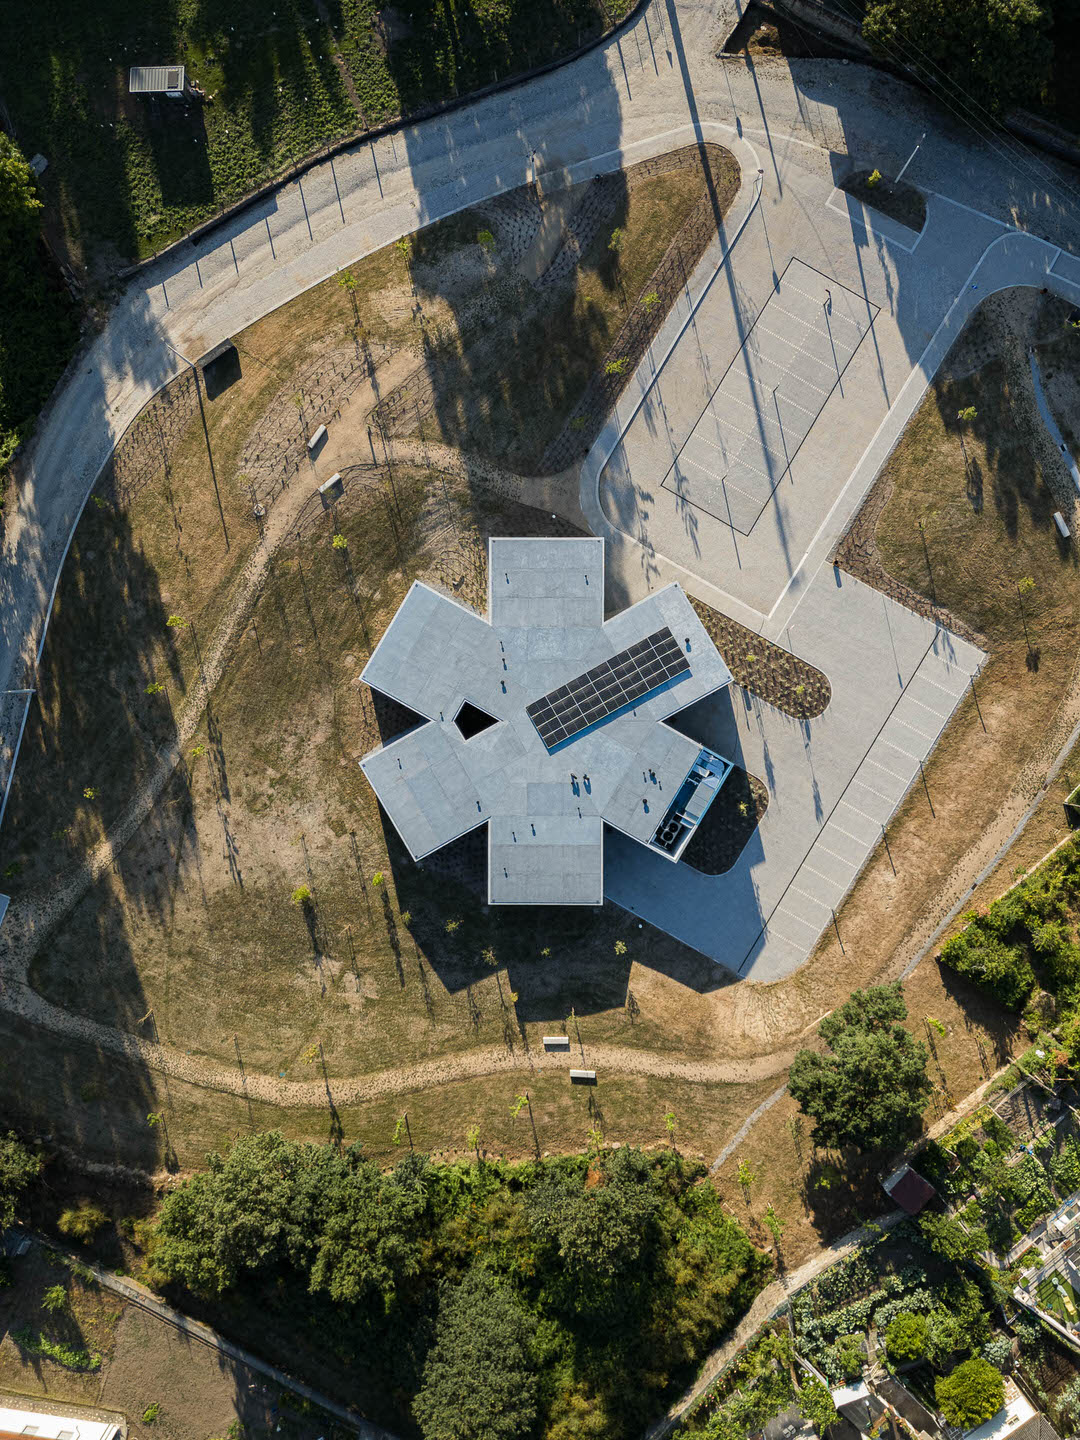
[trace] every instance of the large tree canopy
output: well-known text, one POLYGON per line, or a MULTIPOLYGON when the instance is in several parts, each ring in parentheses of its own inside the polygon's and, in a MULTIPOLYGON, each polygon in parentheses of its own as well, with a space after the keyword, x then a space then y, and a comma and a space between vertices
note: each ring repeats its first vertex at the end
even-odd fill
POLYGON ((529 1222, 540 1247, 556 1252, 570 1279, 610 1278, 622 1272, 636 1260, 651 1239, 653 1222, 660 1204, 645 1156, 627 1147, 621 1147, 607 1156, 599 1173, 590 1177, 597 1183, 587 1183, 584 1178, 554 1171, 528 1194, 527 1209, 529 1222))
POLYGON ((996 111, 1036 100, 1046 82, 1052 55, 1050 7, 1035 0, 870 0, 863 20, 863 35, 881 57, 912 66, 945 102, 959 110, 976 102, 981 111, 996 111))
POLYGON ((901 1023, 907 1013, 899 983, 855 991, 847 1002, 820 1023, 819 1032, 830 1052, 802 1049, 796 1054, 789 1076, 789 1090, 804 1112, 814 1120, 813 1137, 815 1144, 830 1147, 853 1146, 863 1152, 893 1148, 905 1142, 917 1124, 932 1088, 926 1076, 927 1049, 904 1029, 901 1023))
POLYGON ((519 1306, 508 1286, 499 1286, 488 1273, 476 1269, 444 1296, 439 1310, 434 1344, 425 1361, 422 1384, 413 1403, 413 1412, 426 1440, 515 1440, 529 1431, 536 1414, 537 1370, 529 1348, 535 1325, 519 1306))
POLYGON ((982 1357, 974 1357, 959 1365, 948 1375, 935 1381, 935 1393, 939 1408, 949 1424, 968 1430, 995 1415, 1004 1405, 1004 1384, 1002 1374, 982 1357))

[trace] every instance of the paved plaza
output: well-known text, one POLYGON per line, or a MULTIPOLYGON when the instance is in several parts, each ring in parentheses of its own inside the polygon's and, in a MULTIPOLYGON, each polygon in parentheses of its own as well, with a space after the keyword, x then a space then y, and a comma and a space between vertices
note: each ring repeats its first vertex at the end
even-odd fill
POLYGON ((789 473, 801 447, 871 327, 879 307, 829 276, 793 258, 763 307, 662 483, 678 500, 749 536, 778 486, 789 473))
POLYGON ((982 652, 830 565, 820 568, 791 623, 790 646, 829 675, 833 701, 819 718, 800 722, 733 685, 718 701, 706 700, 673 722, 761 779, 769 790, 769 808, 732 870, 720 876, 705 876, 683 863, 673 868, 613 834, 608 841, 606 896, 693 946, 741 977, 776 981, 804 963, 882 834, 882 828, 912 783, 919 783, 920 767, 983 663, 982 652))

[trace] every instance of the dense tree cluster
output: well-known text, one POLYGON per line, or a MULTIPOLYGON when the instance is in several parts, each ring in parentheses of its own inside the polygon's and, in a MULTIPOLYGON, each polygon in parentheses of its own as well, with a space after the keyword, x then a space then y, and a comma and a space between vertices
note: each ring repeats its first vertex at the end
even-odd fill
POLYGON ((814 1120, 812 1135, 816 1145, 831 1147, 853 1146, 863 1153, 901 1146, 917 1126, 931 1089, 926 1073, 927 1051, 901 1024, 908 1014, 899 983, 854 991, 850 999, 822 1021, 818 1030, 829 1051, 799 1050, 789 1073, 789 1091, 806 1114, 814 1120))
POLYGON ((218 1307, 245 1306, 331 1350, 357 1377, 372 1408, 389 1403, 381 1418, 401 1424, 403 1404, 411 1403, 426 1440, 512 1440, 540 1421, 551 1435, 603 1434, 611 1440, 636 1431, 673 1378, 687 1375, 701 1355, 746 1307, 769 1268, 695 1168, 671 1152, 651 1157, 627 1147, 602 1154, 514 1166, 492 1163, 439 1166, 409 1152, 392 1171, 383 1172, 358 1150, 297 1143, 272 1132, 242 1140, 165 1198, 150 1258, 160 1284, 181 1284, 218 1307))
POLYGON ((14 142, 0 131, 0 472, 8 464, 20 440, 26 435, 65 364, 78 332, 71 301, 57 278, 52 284, 45 268, 38 234, 42 208, 33 174, 14 142))
POLYGON ((863 20, 863 34, 882 58, 911 66, 947 102, 975 103, 984 113, 1035 101, 1046 82, 1053 52, 1051 6, 1036 0, 870 0, 863 20))

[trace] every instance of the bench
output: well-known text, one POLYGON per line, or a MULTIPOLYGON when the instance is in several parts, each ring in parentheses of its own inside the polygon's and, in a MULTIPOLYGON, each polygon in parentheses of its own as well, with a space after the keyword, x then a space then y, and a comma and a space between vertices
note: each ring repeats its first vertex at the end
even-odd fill
POLYGON ((570 1041, 568 1036, 548 1035, 543 1037, 543 1045, 546 1050, 554 1050, 558 1051, 562 1050, 569 1051, 570 1047, 570 1041))
POLYGON ((596 1072, 592 1070, 576 1069, 570 1069, 569 1074, 570 1080, 572 1084, 596 1084, 596 1072))

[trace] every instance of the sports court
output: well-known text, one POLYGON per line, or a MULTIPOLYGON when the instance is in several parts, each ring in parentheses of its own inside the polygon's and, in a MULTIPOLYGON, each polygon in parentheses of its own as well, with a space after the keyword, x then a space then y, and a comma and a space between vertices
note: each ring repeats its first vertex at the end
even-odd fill
POLYGON ((748 536, 780 483, 786 478, 802 444, 835 389, 842 388, 845 369, 874 322, 878 307, 832 278, 797 259, 791 259, 663 481, 665 490, 748 536))

